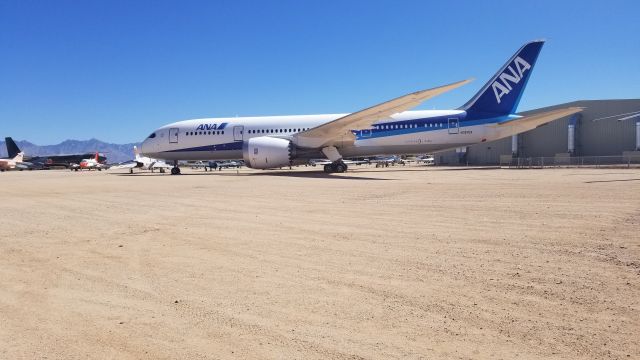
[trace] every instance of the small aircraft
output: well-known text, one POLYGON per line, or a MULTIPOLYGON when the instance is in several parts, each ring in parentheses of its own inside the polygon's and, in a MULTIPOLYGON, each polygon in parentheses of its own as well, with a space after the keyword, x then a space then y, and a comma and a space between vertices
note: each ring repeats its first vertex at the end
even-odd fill
POLYGON ((420 156, 416 158, 417 165, 418 164, 424 163, 423 164, 428 166, 431 165, 435 165, 435 159, 433 155, 423 155, 425 156, 420 156))
POLYGON ((224 168, 239 168, 244 166, 244 162, 240 160, 239 161, 229 160, 221 160, 223 161, 217 160, 219 161, 210 161, 206 162, 204 161, 188 162, 188 166, 194 169, 202 168, 206 171, 222 170, 224 168))
POLYGON ((27 163, 23 163, 24 153, 20 151, 15 157, 6 159, 0 159, 0 171, 12 170, 16 169, 21 170, 28 169, 27 163))
POLYGON ((372 159, 369 160, 369 162, 375 164, 375 168, 382 167, 395 166, 396 164, 405 165, 406 163, 400 156, 394 155, 391 156, 377 156, 372 159))
POLYGON ((90 158, 84 159, 78 164, 72 164, 70 168, 72 171, 85 170, 90 170, 94 169, 100 171, 107 168, 106 164, 101 163, 99 159, 99 154, 97 151, 94 158, 90 158))
POLYGON ((160 173, 164 173, 165 169, 169 169, 172 167, 163 161, 144 156, 141 156, 137 146, 134 146, 133 148, 135 156, 135 160, 111 167, 111 169, 129 169, 129 173, 133 173, 133 169, 137 169, 146 170, 153 172, 158 169, 160 173))
POLYGON ((214 170, 216 169, 221 170, 224 168, 239 168, 244 165, 242 161, 227 160, 229 161, 211 161, 209 162, 210 168, 214 170))

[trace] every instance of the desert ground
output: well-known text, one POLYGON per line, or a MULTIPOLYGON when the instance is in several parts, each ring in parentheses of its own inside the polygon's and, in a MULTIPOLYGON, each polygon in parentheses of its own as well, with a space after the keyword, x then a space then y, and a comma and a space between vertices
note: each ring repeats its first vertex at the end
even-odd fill
POLYGON ((538 170, 405 167, 357 167, 348 173, 326 175, 313 168, 280 171, 226 170, 215 172, 184 170, 184 176, 143 173, 45 171, 1 173, 0 178, 0 359, 343 359, 517 359, 640 359, 640 169, 548 169, 538 170))

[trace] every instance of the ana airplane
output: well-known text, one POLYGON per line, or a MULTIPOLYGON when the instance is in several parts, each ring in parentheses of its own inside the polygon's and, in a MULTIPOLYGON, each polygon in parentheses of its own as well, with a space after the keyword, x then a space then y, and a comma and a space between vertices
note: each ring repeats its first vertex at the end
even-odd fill
POLYGON ((511 136, 534 128, 557 119, 579 112, 582 108, 564 108, 523 117, 516 114, 516 110, 544 42, 534 41, 524 45, 466 104, 455 110, 438 110, 406 111, 428 99, 466 84, 470 79, 435 88, 415 92, 351 114, 222 118, 186 120, 169 124, 154 131, 142 144, 142 152, 148 156, 175 161, 171 173, 179 175, 178 160, 243 159, 248 167, 262 169, 302 164, 311 159, 326 157, 332 162, 324 166, 325 172, 344 172, 348 168, 342 158, 389 154, 416 154, 431 153, 511 136))
POLYGON ((0 159, 0 171, 12 170, 16 169, 23 170, 28 167, 22 167, 23 162, 24 154, 23 152, 19 152, 15 157, 6 159, 0 159))
POLYGON ((135 145, 133 148, 135 156, 135 160, 130 162, 119 165, 114 166, 109 169, 129 169, 129 173, 133 173, 133 169, 149 170, 152 172, 157 169, 162 173, 164 173, 166 168, 167 169, 172 167, 163 161, 140 155, 138 148, 135 145))

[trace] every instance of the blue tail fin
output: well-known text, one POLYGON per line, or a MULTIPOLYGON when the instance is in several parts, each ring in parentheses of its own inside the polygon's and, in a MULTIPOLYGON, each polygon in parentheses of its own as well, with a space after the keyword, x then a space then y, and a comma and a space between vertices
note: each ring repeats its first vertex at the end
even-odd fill
POLYGON ((467 111, 467 117, 476 118, 481 118, 501 116, 515 113, 515 112, 535 64, 544 42, 543 40, 528 42, 514 54, 509 60, 483 87, 475 96, 460 109, 467 111))

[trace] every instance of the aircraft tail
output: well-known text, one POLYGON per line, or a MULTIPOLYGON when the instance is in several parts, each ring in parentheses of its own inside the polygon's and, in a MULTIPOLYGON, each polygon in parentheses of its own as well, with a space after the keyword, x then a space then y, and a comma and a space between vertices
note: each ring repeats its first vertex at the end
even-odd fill
POLYGON ((23 152, 19 152, 12 160, 18 163, 24 162, 23 161, 24 157, 24 153, 23 152))
POLYGON ((481 89, 472 99, 459 109, 467 111, 467 118, 482 118, 503 116, 515 113, 518 105, 545 40, 536 40, 526 44, 517 51, 508 61, 481 89))
POLYGON ((5 137, 5 142, 9 158, 13 158, 17 156, 21 151, 17 145, 11 137, 5 137))
POLYGON ((133 149, 136 161, 137 160, 140 158, 140 153, 137 147, 137 146, 134 145, 133 149))

